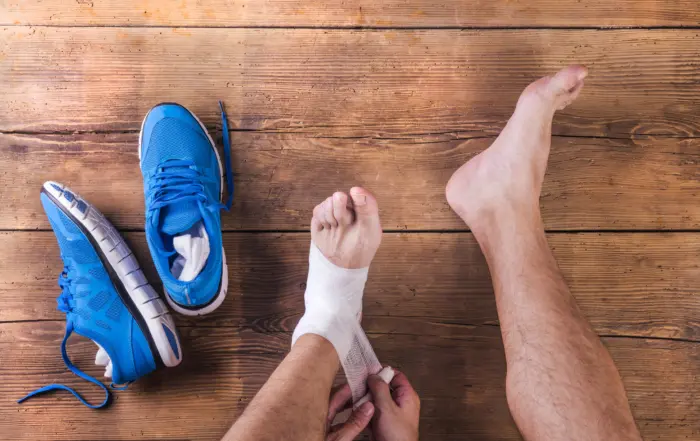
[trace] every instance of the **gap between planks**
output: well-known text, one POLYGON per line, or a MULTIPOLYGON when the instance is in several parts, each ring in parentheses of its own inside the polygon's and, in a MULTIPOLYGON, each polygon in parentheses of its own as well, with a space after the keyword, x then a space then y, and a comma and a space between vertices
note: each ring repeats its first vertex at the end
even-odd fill
POLYGON ((424 30, 433 31, 447 30, 468 31, 511 31, 534 30, 590 30, 607 31, 630 30, 700 30, 700 26, 694 25, 663 25, 637 26, 633 25, 587 26, 506 26, 499 25, 489 26, 456 26, 452 25, 438 26, 392 26, 370 25, 321 25, 317 26, 309 25, 292 25, 288 26, 280 25, 149 25, 127 24, 37 24, 0 23, 0 27, 11 28, 116 28, 141 29, 208 29, 287 30, 348 30, 371 31, 420 31, 424 30))
MULTIPOLYGON (((292 335, 293 331, 287 331, 281 330, 277 331, 273 331, 258 329, 253 326, 239 326, 220 324, 222 325, 178 325, 177 329, 231 329, 243 331, 248 330, 265 335, 292 335)), ((633 335, 617 334, 597 334, 599 338, 614 339, 628 339, 651 340, 680 342, 696 344, 700 344, 700 340, 684 338, 633 335)), ((38 319, 36 320, 10 320, 6 321, 0 320, 0 325, 30 323, 63 323, 65 320, 55 319, 38 319)), ((366 335, 387 336, 393 336, 397 335, 410 336, 420 336, 424 334, 418 334, 402 332, 386 332, 368 331, 366 335)), ((480 324, 458 323, 452 323, 452 325, 471 327, 495 327, 500 328, 500 324, 480 324)), ((448 339, 451 337, 441 336, 434 336, 448 339)), ((401 318, 396 315, 391 318, 401 318)))

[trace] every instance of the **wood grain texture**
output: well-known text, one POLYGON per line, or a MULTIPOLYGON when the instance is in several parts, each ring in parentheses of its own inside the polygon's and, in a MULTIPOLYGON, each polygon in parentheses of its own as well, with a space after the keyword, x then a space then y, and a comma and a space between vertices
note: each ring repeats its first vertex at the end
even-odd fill
POLYGON ((697 136, 700 131, 700 74, 697 30, 466 30, 400 30, 368 31, 313 29, 98 28, 10 27, 0 29, 0 74, 5 88, 0 96, 0 131, 138 130, 148 108, 162 101, 176 101, 189 107, 209 124, 218 121, 216 99, 226 102, 233 129, 262 131, 290 131, 332 136, 390 136, 438 134, 449 136, 496 134, 512 112, 520 92, 529 82, 573 62, 589 65, 591 74, 580 100, 556 117, 553 133, 586 136, 623 137, 642 134, 697 136))
MULTIPOLYGON (((700 300, 696 294, 700 289, 700 234, 676 233, 648 233, 608 234, 550 234, 549 239, 560 266, 580 306, 598 333, 608 335, 700 340, 700 300)), ((498 320, 488 269, 478 246, 470 233, 386 234, 371 271, 365 292, 364 327, 371 333, 434 333, 447 338, 464 327, 488 325, 497 326, 498 320)), ((223 238, 229 264, 229 294, 222 306, 203 320, 176 316, 180 325, 250 328, 263 332, 291 331, 302 313, 307 269, 309 235, 305 233, 289 234, 226 233, 223 238)), ((0 321, 35 320, 61 320, 64 316, 55 309, 56 279, 62 268, 55 240, 51 232, 0 233, 0 246, 6 257, 0 269, 0 321)), ((128 233, 126 237, 154 285, 158 280, 142 233, 128 233)))
MULTIPOLYGON (((698 26, 700 3, 690 0, 538 1, 425 0, 350 1, 235 0, 23 2, 0 1, 0 170, 1 230, 48 229, 37 194, 43 180, 65 182, 98 206, 121 229, 142 230, 143 199, 136 147, 141 120, 152 104, 173 100, 192 108, 216 134, 221 130, 215 100, 225 101, 233 130, 236 197, 232 214, 223 213, 230 294, 219 310, 202 320, 177 316, 186 356, 182 366, 153 374, 118 394, 109 412, 88 411, 65 393, 37 399, 18 407, 13 401, 47 382, 64 382, 97 401, 101 394, 66 371, 59 355, 63 315, 55 309, 56 279, 62 267, 54 236, 50 231, 0 231, 0 439, 65 440, 220 439, 289 349, 290 333, 303 310, 309 233, 241 233, 234 230, 306 231, 313 205, 336 190, 364 184, 378 195, 384 228, 395 230, 436 230, 448 233, 386 233, 366 289, 363 323, 381 360, 405 371, 422 396, 421 440, 520 440, 504 399, 505 363, 489 272, 476 242, 457 218, 445 203, 443 188, 454 169, 489 145, 510 115, 521 90, 532 80, 570 63, 588 64, 592 72, 580 100, 555 118, 553 147, 541 205, 548 230, 697 230, 700 226, 699 175, 700 137, 700 39, 697 29, 582 30, 586 28, 698 26), (544 29, 456 29, 462 27, 485 28, 539 27, 544 29)), ((700 232, 552 233, 548 239, 577 302, 612 353, 627 389, 634 414, 646 441, 700 439, 700 319, 700 232)), ((95 344, 73 337, 69 350, 75 362, 96 377, 95 344)), ((158 280, 142 232, 125 233, 152 282, 158 280)))
MULTIPOLYGON (((467 228, 445 203, 444 188, 451 174, 463 163, 490 145, 493 139, 451 140, 407 139, 400 140, 340 139, 311 138, 301 135, 234 132, 232 136, 236 189, 232 213, 222 213, 224 230, 307 230, 313 207, 335 191, 362 185, 375 192, 379 199, 383 228, 393 230, 446 230, 467 228)), ((699 171, 700 139, 646 139, 630 140, 555 138, 540 205, 548 230, 675 229, 697 229, 700 225, 700 176, 699 171)), ((49 225, 37 194, 45 180, 53 180, 66 184, 93 203, 120 228, 142 229, 144 220, 143 186, 137 155, 138 134, 19 135, 0 135, 0 198, 7 208, 0 215, 0 229, 48 229, 49 225)))
MULTIPOLYGON (((243 409, 288 350, 291 335, 284 333, 263 334, 249 330, 240 331, 223 328, 181 328, 185 359, 180 367, 155 373, 132 385, 129 390, 115 393, 116 399, 108 412, 97 412, 84 408, 72 397, 66 394, 37 398, 19 406, 13 402, 27 391, 50 382, 62 382, 75 387, 92 399, 100 398, 99 392, 66 371, 59 356, 59 346, 63 331, 60 322, 0 324, 0 352, 3 356, 0 387, 0 431, 11 439, 120 439, 219 439, 243 409)), ((505 398, 505 361, 498 327, 461 327, 448 336, 392 334, 369 335, 380 359, 406 372, 422 398, 421 440, 520 440, 511 420, 505 398)), ((619 368, 629 396, 634 415, 646 440, 672 440, 697 439, 700 429, 697 417, 700 406, 695 398, 700 391, 697 378, 700 373, 700 347, 697 343, 621 338, 603 339, 619 368)), ((93 365, 96 346, 90 342, 73 338, 68 349, 75 363, 93 375, 100 376, 102 371, 93 365)))
POLYGON ((657 26, 696 26, 700 20, 700 6, 694 0, 617 0, 613 2, 602 0, 589 0, 585 2, 574 0, 540 0, 524 2, 501 0, 447 0, 436 3, 425 0, 390 0, 379 2, 370 2, 359 0, 235 0, 186 0, 171 2, 166 0, 116 1, 105 2, 88 0, 69 2, 58 0, 29 1, 23 0, 8 0, 0 4, 0 24, 47 25, 200 26, 332 26, 355 27, 510 27, 523 26, 572 27, 657 26))

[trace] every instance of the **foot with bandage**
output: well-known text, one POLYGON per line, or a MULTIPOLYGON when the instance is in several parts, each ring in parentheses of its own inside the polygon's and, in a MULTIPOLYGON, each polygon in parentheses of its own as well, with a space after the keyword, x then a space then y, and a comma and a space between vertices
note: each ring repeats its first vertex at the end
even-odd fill
POLYGON ((381 373, 388 384, 394 376, 391 368, 382 368, 361 326, 363 292, 371 262, 380 244, 382 235, 377 202, 373 195, 363 188, 355 187, 348 193, 336 192, 314 208, 311 224, 311 241, 309 257, 309 271, 305 295, 305 313, 295 329, 292 345, 304 334, 316 334, 328 340, 335 348, 352 394, 352 400, 357 408, 369 399, 367 392, 367 377, 381 373))
POLYGON ((381 364, 361 326, 363 295, 370 265, 380 245, 382 234, 377 201, 369 191, 356 186, 347 193, 336 192, 314 208, 311 223, 311 239, 309 255, 309 270, 304 297, 305 310, 293 333, 291 350, 223 440, 300 439, 317 439, 324 432, 326 441, 352 441, 371 423, 373 439, 380 441, 413 441, 418 439, 420 399, 405 375, 381 364), (330 393, 339 366, 343 368, 348 383, 330 393))
MULTIPOLYGON (((358 403, 367 392, 366 383, 368 375, 377 374, 383 370, 360 324, 363 294, 370 264, 380 244, 382 232, 376 200, 372 194, 362 188, 353 187, 348 195, 338 191, 315 207, 311 225, 312 238, 309 256, 309 271, 305 295, 305 313, 295 329, 292 345, 304 334, 316 334, 328 340, 336 350, 352 392, 353 403, 358 403)), ((389 367, 385 373, 390 382, 392 375, 389 367)))

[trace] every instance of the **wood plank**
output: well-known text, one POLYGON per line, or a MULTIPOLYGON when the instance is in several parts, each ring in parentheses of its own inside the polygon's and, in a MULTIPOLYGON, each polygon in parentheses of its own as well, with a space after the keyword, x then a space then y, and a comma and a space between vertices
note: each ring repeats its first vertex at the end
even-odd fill
POLYGON ((136 4, 126 0, 103 2, 89 0, 67 3, 60 0, 44 0, 40 2, 9 0, 0 4, 0 24, 83 26, 88 25, 159 26, 270 26, 417 27, 496 27, 535 26, 561 27, 668 26, 695 26, 700 20, 700 7, 695 0, 617 0, 613 2, 602 0, 589 0, 585 2, 574 0, 540 0, 527 2, 468 0, 447 0, 437 3, 424 0, 388 0, 380 3, 357 0, 300 1, 296 0, 240 0, 233 2, 222 0, 185 0, 175 3, 164 0, 148 0, 136 4))
POLYGON ((211 125, 218 121, 216 99, 225 100, 233 128, 246 130, 291 131, 338 136, 394 136, 410 134, 493 134, 499 131, 511 113, 521 90, 531 81, 576 61, 592 68, 585 92, 573 106, 557 115, 554 133, 587 136, 627 137, 642 134, 697 136, 700 132, 700 71, 699 34, 696 30, 496 30, 490 31, 430 30, 368 31, 311 29, 102 28, 14 27, 0 29, 0 73, 5 89, 0 98, 0 131, 138 130, 147 109, 161 101, 177 101, 189 107, 211 125))
MULTIPOLYGON (((493 139, 447 140, 407 139, 402 140, 342 139, 311 138, 301 135, 234 132, 232 136, 236 188, 233 211, 222 215, 224 230, 307 230, 313 206, 337 190, 363 184, 377 194, 384 228, 392 230, 446 230, 467 228, 446 204, 444 189, 449 177, 458 166, 491 144, 493 139)), ((700 181, 698 171, 700 139, 649 139, 625 140, 566 138, 555 137, 541 204, 548 230, 663 229, 697 229, 700 225, 700 181)), ((41 207, 38 192, 45 180, 54 180, 66 184, 95 204, 120 228, 142 229, 144 220, 142 183, 137 154, 138 134, 26 135, 0 135, 0 171, 4 184, 0 189, 0 198, 7 206, 0 216, 0 229, 48 229, 49 225, 41 207)))
MULTIPOLYGON (((700 233, 644 233, 610 234, 550 234, 549 239, 562 270, 581 308, 599 334, 700 340, 700 296, 700 233)), ((408 327, 417 332, 449 337, 464 327, 498 324, 489 272, 478 246, 469 233, 451 234, 386 234, 371 271, 365 293, 364 324, 368 332, 381 333, 405 332, 408 327)), ((265 332, 292 331, 303 310, 303 295, 306 279, 309 235, 304 233, 286 234, 226 233, 223 238, 229 264, 229 293, 224 305, 203 320, 176 316, 179 325, 246 327, 265 332)), ((0 266, 0 321, 35 320, 62 320, 63 314, 55 310, 56 279, 62 268, 55 240, 51 232, 0 233, 0 249, 4 250, 5 261, 0 266)), ((126 237, 152 282, 158 281, 142 233, 128 233, 126 237)))
MULTIPOLYGON (((98 392, 66 371, 58 353, 62 332, 60 323, 0 324, 0 349, 3 359, 0 369, 4 380, 0 384, 0 432, 12 439, 115 439, 218 439, 241 412, 288 350, 290 334, 264 334, 246 330, 241 332, 224 328, 182 328, 181 333, 185 346, 185 360, 180 367, 153 374, 132 385, 129 390, 116 393, 116 399, 108 412, 95 412, 83 407, 67 394, 38 398, 19 406, 13 401, 33 388, 55 381, 74 386, 94 400, 100 397, 98 392)), ((505 364, 499 330, 493 327, 461 328, 448 337, 425 335, 370 335, 371 340, 380 358, 406 372, 422 398, 421 440, 520 440, 508 411, 504 392, 505 364)), ((606 337, 605 342, 618 366, 627 389, 633 411, 646 440, 696 439, 700 432, 698 395, 700 388, 696 380, 700 372, 700 346, 696 343, 606 337)), ((76 364, 95 376, 102 374, 93 364, 95 344, 76 338, 68 348, 76 364)))

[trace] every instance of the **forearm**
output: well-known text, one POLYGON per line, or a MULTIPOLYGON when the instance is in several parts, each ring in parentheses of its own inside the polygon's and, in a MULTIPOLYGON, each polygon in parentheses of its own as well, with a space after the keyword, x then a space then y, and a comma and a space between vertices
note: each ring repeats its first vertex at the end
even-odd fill
POLYGON ((308 334, 301 337, 255 397, 243 414, 224 437, 224 441, 234 441, 324 440, 328 407, 328 399, 335 376, 339 367, 339 361, 334 347, 322 337, 312 334, 308 334))

